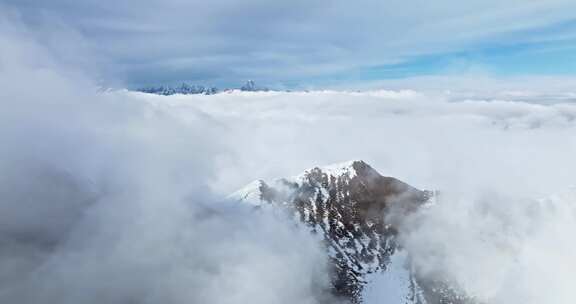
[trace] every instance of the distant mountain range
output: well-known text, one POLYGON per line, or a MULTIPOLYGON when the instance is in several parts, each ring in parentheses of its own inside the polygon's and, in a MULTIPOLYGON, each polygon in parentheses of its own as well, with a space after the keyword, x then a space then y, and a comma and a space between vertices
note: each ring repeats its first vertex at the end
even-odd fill
POLYGON ((199 85, 192 85, 184 83, 178 86, 168 86, 146 87, 138 89, 136 91, 153 94, 169 96, 169 95, 180 94, 188 95, 193 94, 212 95, 223 91, 234 90, 246 91, 250 92, 263 91, 269 91, 269 89, 262 87, 257 86, 254 81, 250 80, 243 85, 239 88, 234 88, 220 89, 215 87, 211 87, 199 85))
POLYGON ((433 206, 434 192, 419 190, 395 178, 383 176, 363 161, 351 161, 345 163, 322 167, 314 167, 295 177, 283 178, 269 182, 258 180, 232 194, 229 198, 260 208, 284 208, 293 214, 296 220, 305 224, 313 234, 320 236, 332 261, 332 279, 333 293, 354 303, 361 303, 370 293, 382 288, 387 288, 398 297, 393 303, 420 304, 441 304, 448 303, 459 304, 472 302, 459 294, 447 284, 439 280, 422 277, 410 264, 410 254, 401 248, 397 241, 398 227, 406 215, 426 205, 433 206), (379 282, 372 286, 372 282, 379 282))

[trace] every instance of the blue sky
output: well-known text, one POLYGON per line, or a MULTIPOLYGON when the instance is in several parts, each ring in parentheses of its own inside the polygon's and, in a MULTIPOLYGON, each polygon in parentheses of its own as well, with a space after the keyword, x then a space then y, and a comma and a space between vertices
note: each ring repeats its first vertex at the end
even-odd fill
POLYGON ((344 85, 355 82, 408 78, 429 75, 477 74, 499 76, 555 75, 572 77, 576 72, 576 20, 573 13, 576 9, 574 0, 515 0, 425 1, 375 0, 343 1, 298 0, 286 1, 245 0, 241 2, 233 0, 200 1, 196 0, 128 0, 108 1, 86 0, 0 0, 0 7, 13 19, 31 29, 42 41, 65 61, 97 71, 103 81, 130 87, 185 82, 221 86, 238 86, 249 79, 270 87, 320 87, 326 84, 344 85))
POLYGON ((361 79, 401 78, 421 75, 452 74, 472 72, 487 73, 494 75, 510 76, 519 75, 574 75, 576 71, 576 40, 547 43, 521 43, 514 45, 492 45, 488 44, 474 48, 456 52, 419 56, 412 58, 407 58, 401 63, 370 67, 358 72, 361 79))

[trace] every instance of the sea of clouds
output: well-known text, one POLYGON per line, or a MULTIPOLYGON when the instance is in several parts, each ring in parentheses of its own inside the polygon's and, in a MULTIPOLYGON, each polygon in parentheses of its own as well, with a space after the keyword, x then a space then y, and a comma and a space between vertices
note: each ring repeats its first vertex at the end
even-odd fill
POLYGON ((25 29, 3 21, 0 33, 0 178, 0 302, 5 303, 257 303, 317 303, 328 299, 329 280, 325 253, 309 235, 278 214, 255 213, 250 209, 224 200, 220 194, 211 190, 211 182, 218 172, 216 159, 227 152, 222 123, 198 111, 189 114, 186 121, 178 120, 171 111, 152 107, 137 99, 118 94, 104 94, 86 74, 57 62, 25 29))
POLYGON ((576 246, 571 239, 576 227, 576 164, 573 160, 576 150, 576 105, 566 100, 567 93, 552 98, 549 94, 542 94, 539 104, 537 94, 514 94, 497 92, 485 98, 472 97, 468 94, 411 90, 354 92, 332 91, 298 92, 227 92, 212 96, 159 96, 136 93, 124 93, 165 111, 184 121, 193 113, 200 112, 221 124, 228 152, 216 160, 217 168, 212 187, 217 192, 227 193, 257 178, 270 178, 294 175, 304 168, 352 159, 365 160, 384 175, 394 176, 420 188, 438 190, 437 204, 407 218, 401 232, 402 244, 409 254, 415 270, 423 275, 446 280, 481 303, 571 303, 571 276, 576 270, 576 246))
POLYGON ((483 303, 573 303, 571 281, 576 269, 576 248, 571 233, 576 227, 575 197, 571 187, 576 184, 576 105, 570 102, 570 92, 542 95, 546 102, 539 102, 538 94, 492 94, 472 95, 441 91, 408 90, 352 92, 340 91, 291 92, 226 92, 211 96, 194 95, 165 97, 125 91, 102 91, 88 73, 57 61, 26 29, 3 20, 0 35, 0 290, 0 303, 321 303, 329 301, 326 256, 310 236, 276 214, 256 213, 222 198, 253 180, 295 175, 308 167, 361 158, 384 175, 393 176, 420 188, 438 190, 437 204, 406 219, 401 238, 418 272, 447 279, 483 303))

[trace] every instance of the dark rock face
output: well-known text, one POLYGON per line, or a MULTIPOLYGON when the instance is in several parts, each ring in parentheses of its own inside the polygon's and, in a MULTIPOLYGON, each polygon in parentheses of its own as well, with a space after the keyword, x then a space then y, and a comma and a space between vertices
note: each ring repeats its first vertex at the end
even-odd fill
MULTIPOLYGON (((269 184, 261 180, 250 187, 235 194, 241 200, 252 200, 253 204, 271 204, 286 207, 302 222, 307 224, 313 233, 321 235, 332 260, 333 270, 332 284, 335 295, 348 299, 353 303, 362 303, 361 292, 366 283, 365 276, 370 273, 386 271, 391 257, 398 248, 396 228, 407 213, 412 212, 430 200, 432 193, 428 191, 421 191, 395 178, 383 176, 363 161, 355 161, 324 168, 313 168, 292 179, 281 179, 269 184)), ((438 291, 448 294, 439 283, 425 280, 411 275, 410 285, 413 293, 412 300, 407 299, 407 303, 459 303, 453 295, 445 296, 438 291), (415 293, 425 293, 420 298, 415 293)))

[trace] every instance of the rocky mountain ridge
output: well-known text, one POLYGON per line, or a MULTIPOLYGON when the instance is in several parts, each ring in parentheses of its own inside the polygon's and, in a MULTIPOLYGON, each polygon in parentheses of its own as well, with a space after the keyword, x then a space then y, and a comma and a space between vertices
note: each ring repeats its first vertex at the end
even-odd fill
POLYGON ((379 273, 385 273, 392 267, 405 270, 408 282, 402 282, 408 289, 404 297, 406 303, 468 303, 443 282, 421 278, 407 265, 391 265, 391 260, 395 254, 401 250, 397 241, 398 226, 406 215, 432 202, 434 196, 432 192, 419 190, 395 178, 383 176, 363 161, 352 161, 324 167, 314 167, 295 177, 278 179, 271 182, 259 180, 232 194, 230 198, 259 207, 270 205, 288 209, 301 222, 306 224, 313 233, 321 236, 331 258, 333 267, 333 276, 332 280, 334 295, 349 299, 353 303, 361 303, 363 299, 363 291, 369 282, 369 278, 379 273))

